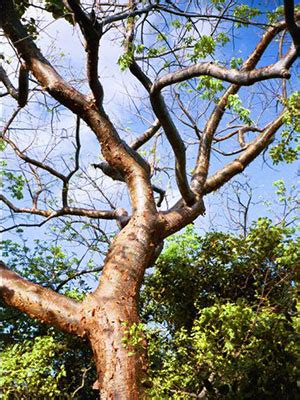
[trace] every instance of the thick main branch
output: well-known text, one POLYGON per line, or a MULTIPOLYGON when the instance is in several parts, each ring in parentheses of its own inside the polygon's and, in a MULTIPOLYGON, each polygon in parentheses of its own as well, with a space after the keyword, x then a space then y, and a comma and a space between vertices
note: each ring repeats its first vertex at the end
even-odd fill
POLYGON ((284 11, 287 28, 291 36, 297 52, 298 56, 300 56, 300 27, 296 22, 294 6, 294 0, 284 0, 284 11))
POLYGON ((283 78, 287 79, 290 78, 290 73, 288 70, 290 59, 295 56, 295 50, 292 49, 285 57, 274 64, 264 67, 258 69, 254 69, 250 71, 243 71, 232 69, 227 69, 210 62, 205 62, 193 65, 168 74, 155 81, 151 90, 152 93, 158 92, 167 86, 185 81, 197 77, 205 75, 209 76, 231 83, 244 86, 249 86, 257 82, 274 78, 283 78))
POLYGON ((14 272, 8 269, 4 263, 0 260, 0 297, 7 305, 15 308, 42 322, 52 325, 63 331, 81 336, 86 336, 80 322, 81 314, 81 304, 75 301, 46 288, 28 281, 24 279, 14 272))

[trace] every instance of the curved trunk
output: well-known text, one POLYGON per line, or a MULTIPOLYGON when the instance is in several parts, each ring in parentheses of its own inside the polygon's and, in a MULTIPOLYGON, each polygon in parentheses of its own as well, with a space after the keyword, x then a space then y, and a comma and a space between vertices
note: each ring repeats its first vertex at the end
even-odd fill
POLYGON ((94 353, 98 375, 97 387, 99 387, 101 399, 109 399, 132 400, 142 398, 146 375, 147 364, 146 359, 146 349, 144 345, 134 348, 125 342, 127 329, 134 324, 139 322, 138 311, 138 294, 145 270, 153 259, 154 252, 159 242, 158 237, 158 224, 152 215, 145 215, 133 217, 129 224, 121 231, 114 241, 106 258, 103 271, 98 288, 88 296, 84 303, 84 323, 94 353))

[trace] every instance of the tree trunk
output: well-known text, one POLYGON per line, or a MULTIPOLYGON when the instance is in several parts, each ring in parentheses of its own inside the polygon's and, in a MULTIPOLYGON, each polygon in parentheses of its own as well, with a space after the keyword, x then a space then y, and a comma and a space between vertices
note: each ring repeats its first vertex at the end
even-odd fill
POLYGON ((153 255, 159 243, 158 236, 158 224, 152 215, 135 216, 115 239, 106 258, 103 271, 98 288, 92 294, 88 295, 83 304, 84 315, 83 320, 94 354, 98 376, 98 383, 101 399, 110 399, 131 400, 143 398, 147 366, 145 341, 137 349, 125 343, 126 337, 125 331, 131 326, 139 322, 138 311, 138 298, 140 286, 145 270, 153 259, 153 255))

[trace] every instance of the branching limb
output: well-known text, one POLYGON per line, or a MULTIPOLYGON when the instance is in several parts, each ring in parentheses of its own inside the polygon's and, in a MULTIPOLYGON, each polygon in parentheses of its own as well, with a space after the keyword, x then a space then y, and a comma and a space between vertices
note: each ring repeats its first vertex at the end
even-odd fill
POLYGON ((9 94, 16 100, 18 100, 18 92, 10 80, 3 67, 0 64, 0 80, 6 88, 9 94))
POLYGON ((27 103, 28 98, 29 86, 29 73, 25 65, 21 64, 19 71, 18 88, 18 105, 23 108, 27 103))
POLYGON ((199 198, 196 203, 189 207, 184 204, 181 199, 171 210, 165 212, 161 212, 160 215, 164 223, 164 230, 162 233, 162 237, 165 238, 174 233, 178 231, 184 227, 188 224, 193 222, 199 215, 205 215, 205 206, 202 198, 199 198))
POLYGON ((274 135, 283 124, 284 122, 285 112, 283 112, 277 119, 267 126, 259 136, 249 144, 247 148, 240 156, 207 179, 204 188, 204 194, 207 194, 218 189, 222 186, 234 176, 240 173, 267 147, 274 135))
POLYGON ((137 150, 143 145, 149 141, 159 130, 161 126, 161 125, 158 119, 156 119, 152 125, 139 137, 133 141, 130 145, 130 146, 133 150, 137 150))
POLYGON ((243 148, 247 145, 245 141, 245 133, 250 132, 262 132, 262 129, 256 127, 246 126, 241 128, 238 131, 238 140, 241 147, 242 148, 243 148))
POLYGON ((2 132, 1 133, 1 138, 2 140, 4 136, 9 129, 12 123, 18 114, 21 110, 23 108, 19 107, 13 112, 13 113, 11 117, 9 119, 4 127, 2 132))
POLYGON ((81 7, 78 1, 74 0, 64 0, 64 3, 68 9, 70 9, 74 16, 75 20, 79 25, 82 33, 86 42, 85 49, 87 53, 87 76, 90 87, 92 91, 95 102, 100 111, 102 109, 103 97, 104 95, 102 86, 98 78, 98 68, 99 48, 99 44, 102 33, 102 27, 97 21, 94 14, 88 15, 81 7))
MULTIPOLYGON (((254 140, 240 156, 213 175, 207 179, 203 192, 203 196, 212 192, 213 191, 218 189, 222 186, 234 176, 242 172, 251 162, 254 159, 265 149, 274 135, 283 123, 285 113, 282 113, 277 119, 267 126, 259 137, 254 140)), ((198 216, 205 212, 204 204, 198 201, 196 204, 191 207, 184 206, 180 200, 177 205, 172 210, 165 213, 160 213, 165 223, 165 231, 164 236, 167 236, 172 233, 177 231, 191 222, 198 216)))
POLYGON ((83 111, 83 107, 87 105, 87 101, 86 97, 64 81, 64 80, 42 54, 33 41, 31 37, 21 23, 15 9, 14 2, 11 0, 2 0, 0 3, 0 26, 3 30, 5 34, 10 40, 18 53, 24 61, 27 69, 31 71, 40 84, 58 101, 76 114, 81 114, 83 111))
POLYGON ((97 210, 81 208, 71 207, 64 207, 58 210, 45 210, 34 208, 25 208, 16 206, 4 196, 5 195, 0 194, 0 199, 9 209, 15 213, 24 214, 29 214, 41 216, 48 218, 59 217, 68 215, 85 217, 109 220, 114 220, 121 221, 128 220, 128 216, 127 212, 123 209, 107 210, 97 210))
POLYGON ((246 146, 245 137, 245 133, 250 132, 262 132, 262 129, 256 127, 250 126, 242 126, 238 129, 233 131, 221 137, 214 137, 213 141, 218 143, 226 140, 236 135, 237 135, 238 141, 241 147, 242 148, 246 146))
POLYGON ((67 180, 66 179, 66 176, 62 174, 53 168, 38 160, 32 158, 26 155, 24 151, 20 150, 14 142, 4 135, 2 138, 5 142, 11 146, 11 147, 15 152, 19 158, 28 163, 42 169, 46 171, 57 178, 63 181, 67 180))
POLYGON ((163 189, 157 186, 152 184, 152 187, 153 191, 159 194, 159 198, 157 202, 157 207, 160 207, 165 197, 165 193, 167 193, 163 189))
POLYGON ((150 98, 152 107, 162 126, 169 142, 174 152, 176 160, 175 169, 176 175, 176 179, 179 190, 186 204, 190 205, 195 202, 195 195, 191 190, 188 181, 186 173, 186 150, 185 146, 177 129, 173 121, 166 105, 163 97, 161 93, 150 93, 150 98))
MULTIPOLYGON (((153 110, 160 123, 163 128, 167 138, 174 152, 176 160, 175 167, 177 184, 180 192, 183 198, 187 204, 192 204, 195 200, 195 195, 191 190, 187 179, 186 170, 186 151, 185 146, 175 125, 171 117, 162 95, 160 92, 151 93, 152 82, 148 77, 141 69, 135 60, 132 60, 129 70, 140 82, 148 92, 150 95, 150 99, 153 110)), ((127 28, 126 44, 127 50, 132 43, 134 35, 134 20, 129 22, 127 28)))
MULTIPOLYGON (((241 86, 233 84, 226 91, 212 113, 204 129, 200 146, 197 164, 193 177, 192 184, 193 190, 204 195, 212 191, 217 189, 227 182, 230 178, 240 172, 259 154, 266 148, 273 136, 283 123, 283 117, 282 115, 265 129, 262 134, 258 136, 236 160, 226 166, 207 180, 212 140, 225 112, 229 96, 237 93, 241 86)), ((175 232, 187 223, 191 222, 199 215, 205 211, 204 206, 196 204, 189 208, 185 206, 183 201, 179 200, 169 211, 162 216, 166 222, 166 232, 175 232)), ((241 71, 247 71, 254 68, 273 39, 278 33, 286 28, 286 23, 283 21, 268 29, 252 53, 241 67, 241 71)), ((300 19, 300 13, 297 13, 295 18, 300 19)))
MULTIPOLYGON (((226 91, 219 101, 212 113, 205 126, 201 140, 197 162, 194 174, 192 180, 192 187, 197 193, 201 193, 207 178, 210 160, 211 146, 216 131, 224 115, 229 97, 236 94, 242 86, 233 84, 226 91)), ((254 50, 242 65, 240 72, 247 73, 255 68, 269 45, 277 34, 286 28, 286 24, 285 21, 281 21, 277 25, 272 27, 267 30, 254 50)), ((284 62, 290 62, 292 58, 286 57, 284 62)), ((295 18, 300 19, 300 14, 299 12, 295 18)))
POLYGON ((71 86, 62 78, 48 61, 42 54, 26 31, 19 19, 14 7, 14 2, 11 0, 2 0, 0 4, 0 24, 5 34, 12 42, 15 48, 24 60, 27 68, 31 71, 38 81, 50 94, 55 99, 70 110, 84 119, 96 135, 102 147, 102 152, 107 161, 116 168, 124 173, 129 189, 134 211, 147 209, 154 213, 156 210, 150 183, 150 168, 146 161, 133 150, 128 147, 120 138, 115 128, 105 113, 103 112, 88 98, 71 86))
POLYGON ((103 269, 102 265, 101 267, 96 268, 92 269, 87 269, 80 271, 76 272, 67 278, 63 281, 59 283, 60 284, 56 287, 56 291, 59 292, 62 287, 72 280, 77 278, 81 276, 97 272, 101 272, 103 269))
POLYGON ((294 8, 294 0, 284 0, 284 11, 287 30, 288 30, 292 38, 298 56, 300 56, 300 27, 296 22, 294 8))
POLYGON ((84 329, 81 325, 81 304, 73 300, 41 286, 28 281, 22 278, 14 272, 8 269, 4 263, 0 260, 0 298, 8 305, 28 314, 32 318, 36 318, 40 321, 54 326, 63 331, 83 337, 85 333, 84 329))
POLYGON ((290 72, 288 71, 291 61, 295 56, 295 49, 290 49, 290 50, 285 57, 274 64, 269 66, 251 70, 252 71, 243 71, 232 69, 228 69, 209 62, 205 62, 190 66, 168 74, 156 80, 151 89, 151 93, 152 95, 160 91, 165 87, 191 79, 197 77, 205 75, 209 76, 234 84, 242 86, 249 86, 257 82, 274 78, 282 78, 286 79, 290 78, 290 72))
MULTIPOLYGON (((93 164, 91 165, 95 168, 101 169, 102 172, 107 176, 116 181, 125 182, 125 179, 123 175, 117 170, 111 167, 108 163, 104 162, 102 162, 97 164, 93 164)), ((152 185, 152 187, 153 191, 159 194, 159 199, 156 206, 160 207, 164 199, 165 195, 165 191, 157 186, 156 185, 152 185)))
POLYGON ((63 207, 68 207, 68 199, 69 183, 74 174, 79 170, 79 159, 81 146, 80 139, 80 118, 81 117, 77 116, 76 125, 75 140, 76 140, 75 161, 75 168, 67 175, 63 181, 62 201, 63 207))
POLYGON ((132 10, 132 8, 128 11, 120 13, 107 17, 102 20, 102 25, 104 26, 118 21, 127 20, 128 18, 132 18, 134 17, 143 15, 148 13, 153 10, 158 6, 154 3, 155 4, 149 4, 149 5, 145 7, 140 9, 136 9, 132 10))

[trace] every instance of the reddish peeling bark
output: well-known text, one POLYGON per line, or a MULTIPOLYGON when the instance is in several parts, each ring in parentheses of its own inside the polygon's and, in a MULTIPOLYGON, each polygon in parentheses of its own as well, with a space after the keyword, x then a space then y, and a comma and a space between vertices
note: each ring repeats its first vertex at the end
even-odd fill
POLYGON ((81 304, 64 296, 58 294, 53 291, 36 284, 30 282, 24 279, 17 274, 7 268, 7 266, 0 260, 0 298, 8 305, 16 308, 23 312, 27 313, 30 317, 40 319, 38 320, 56 327, 61 330, 72 334, 76 334, 81 337, 85 336, 84 329, 80 321, 81 304))
POLYGON ((138 299, 140 286, 145 270, 152 258, 157 245, 159 228, 158 221, 153 216, 146 214, 133 218, 117 237, 114 242, 105 261, 103 273, 101 277, 99 286, 93 294, 89 295, 83 304, 85 312, 84 318, 88 331, 88 336, 94 352, 99 378, 98 382, 101 398, 106 399, 139 399, 143 394, 146 382, 146 375, 147 365, 144 351, 140 348, 133 348, 123 345, 123 341, 126 336, 124 332, 131 325, 139 322, 138 311, 138 299))

